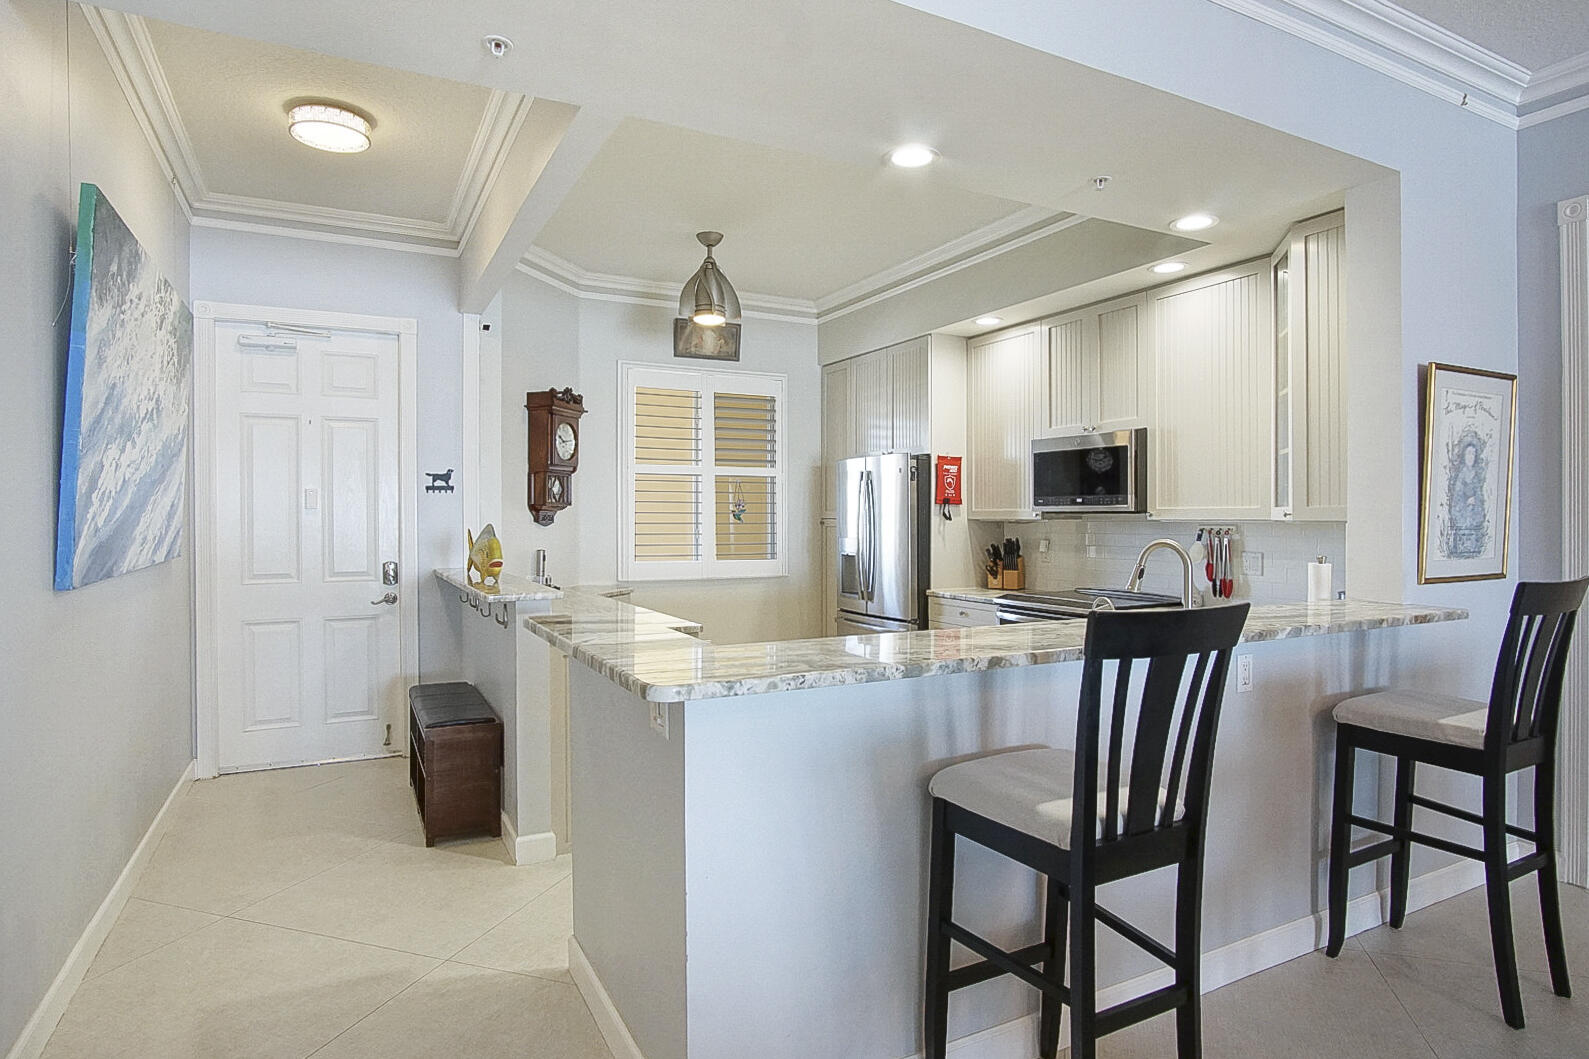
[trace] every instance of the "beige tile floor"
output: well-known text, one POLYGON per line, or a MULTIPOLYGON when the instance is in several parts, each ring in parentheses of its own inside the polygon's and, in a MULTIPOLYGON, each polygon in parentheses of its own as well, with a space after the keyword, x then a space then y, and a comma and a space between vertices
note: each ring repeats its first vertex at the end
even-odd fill
MULTIPOLYGON (((46 1048, 45 1057, 304 1057, 612 1059, 566 969, 571 930, 570 862, 512 868, 496 840, 456 842, 425 850, 401 760, 387 760, 226 777, 194 785, 46 1048)), ((1381 928, 1355 937, 1338 961, 1314 953, 1218 990, 1205 997, 1205 1055, 1270 1059, 1414 1057, 1589 1057, 1589 1000, 1563 1000, 1550 992, 1533 885, 1525 880, 1513 888, 1528 1029, 1512 1032, 1501 1020, 1491 964, 1483 893, 1478 889, 1411 915, 1402 932, 1381 928)), ((1173 1020, 1167 1015, 1105 1039, 1099 1053, 1106 1059, 1153 1059, 1174 1054, 1173 1020)), ((1570 963, 1589 997, 1589 891, 1563 888, 1570 963)))
POLYGON ((510 866, 499 840, 459 841, 425 849, 402 760, 390 759, 225 777, 193 785, 43 1053, 47 1059, 71 1057, 340 1057, 521 1057, 525 1059, 612 1059, 567 969, 567 941, 572 931, 569 858, 527 867, 510 866))

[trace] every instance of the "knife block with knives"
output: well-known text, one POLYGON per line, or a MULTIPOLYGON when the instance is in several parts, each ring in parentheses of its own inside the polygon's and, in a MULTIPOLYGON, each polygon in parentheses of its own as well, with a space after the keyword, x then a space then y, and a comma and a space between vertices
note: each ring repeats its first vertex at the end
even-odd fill
POLYGON ((988 588, 1017 591, 1025 588, 1024 559, 1021 555, 1019 538, 1008 538, 1000 545, 989 545, 985 568, 988 588))

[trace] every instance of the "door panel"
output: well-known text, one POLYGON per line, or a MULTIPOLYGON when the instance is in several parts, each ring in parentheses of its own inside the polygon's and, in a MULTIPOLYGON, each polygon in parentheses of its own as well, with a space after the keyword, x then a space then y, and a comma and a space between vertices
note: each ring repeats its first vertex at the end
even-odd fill
POLYGON ((259 335, 263 324, 216 321, 216 571, 218 768, 228 771, 386 754, 388 726, 400 732, 404 696, 399 607, 379 602, 389 590, 381 581, 382 562, 398 559, 398 343, 397 336, 337 331, 293 334, 294 351, 259 351, 238 346, 239 334, 259 335))
POLYGON ((242 523, 247 541, 244 580, 250 583, 295 582, 301 579, 300 542, 298 515, 298 474, 302 459, 298 418, 282 416, 244 416, 242 425, 244 485, 242 523))
POLYGON ((866 460, 857 458, 841 461, 838 465, 836 593, 840 609, 864 613, 866 609, 864 582, 865 577, 863 547, 865 542, 863 519, 866 460))

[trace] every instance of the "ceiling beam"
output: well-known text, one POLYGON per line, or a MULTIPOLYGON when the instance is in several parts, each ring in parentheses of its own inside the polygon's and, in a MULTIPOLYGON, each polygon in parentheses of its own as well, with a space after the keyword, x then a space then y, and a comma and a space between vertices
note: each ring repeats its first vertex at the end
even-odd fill
POLYGON ((489 304, 621 120, 618 114, 536 98, 460 251, 459 272, 459 308, 462 313, 479 313, 489 304))

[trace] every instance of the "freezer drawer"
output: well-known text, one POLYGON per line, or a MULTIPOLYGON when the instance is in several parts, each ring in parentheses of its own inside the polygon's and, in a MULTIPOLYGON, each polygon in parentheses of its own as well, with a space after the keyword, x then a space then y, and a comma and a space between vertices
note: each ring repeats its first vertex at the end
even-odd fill
POLYGON ((836 617, 837 635, 841 636, 856 635, 874 635, 882 633, 916 631, 918 627, 914 622, 880 618, 840 611, 836 617))

